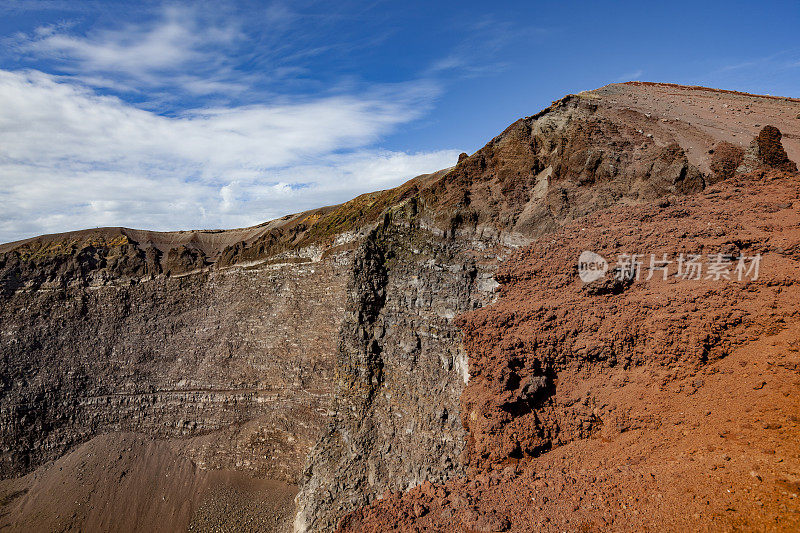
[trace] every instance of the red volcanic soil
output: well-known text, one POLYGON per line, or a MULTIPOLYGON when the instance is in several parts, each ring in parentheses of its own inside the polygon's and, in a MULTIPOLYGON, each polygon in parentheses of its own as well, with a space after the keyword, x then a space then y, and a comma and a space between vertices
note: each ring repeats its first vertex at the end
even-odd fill
POLYGON ((722 181, 695 195, 674 197, 649 205, 618 207, 583 218, 520 251, 497 272, 503 291, 498 303, 460 318, 470 359, 470 381, 462 396, 462 422, 468 430, 468 477, 439 486, 424 484, 404 494, 390 494, 342 519, 341 531, 587 531, 738 530, 797 531, 800 527, 800 240, 800 178, 794 173, 773 170, 722 181), (585 249, 601 254, 613 265, 620 254, 646 254, 637 280, 613 283, 610 275, 587 286, 577 276, 577 256, 585 249), (732 257, 761 255, 758 279, 706 279, 709 253, 732 257), (651 254, 675 259, 681 254, 703 254, 703 280, 676 279, 676 263, 671 264, 666 282, 660 272, 646 281, 651 254))

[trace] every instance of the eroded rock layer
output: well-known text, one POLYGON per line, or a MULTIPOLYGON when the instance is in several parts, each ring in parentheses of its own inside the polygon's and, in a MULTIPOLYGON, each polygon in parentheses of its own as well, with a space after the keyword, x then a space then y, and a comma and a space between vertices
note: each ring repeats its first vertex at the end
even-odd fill
POLYGON ((233 468, 292 482, 329 409, 333 375, 333 354, 344 305, 343 290, 350 261, 345 255, 312 264, 287 265, 276 269, 237 269, 207 272, 185 277, 138 280, 125 286, 111 285, 61 290, 20 291, 4 299, 2 308, 3 402, 0 420, 2 431, 2 474, 7 477, 56 458, 91 436, 111 431, 137 431, 159 437, 187 437, 184 453, 199 464, 212 468, 233 468))

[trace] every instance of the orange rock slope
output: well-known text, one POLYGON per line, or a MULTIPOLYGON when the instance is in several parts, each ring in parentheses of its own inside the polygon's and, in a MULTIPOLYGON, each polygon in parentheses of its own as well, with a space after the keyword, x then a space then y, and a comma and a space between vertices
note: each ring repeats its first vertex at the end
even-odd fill
POLYGON ((342 519, 341 531, 457 531, 756 530, 797 531, 800 527, 800 278, 800 178, 791 168, 760 171, 727 179, 695 195, 670 197, 649 205, 613 208, 579 220, 521 250, 497 272, 503 291, 497 304, 460 317, 470 358, 470 381, 462 396, 462 422, 468 430, 468 476, 442 485, 424 484, 404 494, 392 493, 342 519), (578 276, 578 257, 584 250, 598 253, 610 262, 605 278, 586 284, 578 276), (680 255, 684 274, 690 255, 700 255, 700 280, 676 276, 680 255), (657 261, 667 256, 667 280, 659 268, 649 280, 652 253, 657 261), (632 270, 626 255, 640 254, 632 270), (735 270, 741 258, 746 270, 735 270))

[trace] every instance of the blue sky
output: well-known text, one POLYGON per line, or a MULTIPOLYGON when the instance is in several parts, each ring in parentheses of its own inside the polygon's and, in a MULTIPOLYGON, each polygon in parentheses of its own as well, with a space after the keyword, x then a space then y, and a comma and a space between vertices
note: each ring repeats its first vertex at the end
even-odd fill
POLYGON ((245 226, 315 206, 341 202, 362 192, 391 187, 417 174, 450 166, 461 151, 473 152, 517 118, 532 114, 565 94, 634 79, 704 85, 760 93, 800 96, 800 5, 794 2, 656 2, 190 2, 5 1, 0 6, 0 241, 94 226, 121 225, 162 230, 245 226))

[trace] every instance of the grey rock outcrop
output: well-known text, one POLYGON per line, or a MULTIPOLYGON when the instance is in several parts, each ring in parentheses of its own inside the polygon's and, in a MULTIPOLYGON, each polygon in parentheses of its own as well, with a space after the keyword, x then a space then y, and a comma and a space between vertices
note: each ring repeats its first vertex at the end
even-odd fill
POLYGON ((406 210, 396 212, 368 236, 356 254, 353 277, 348 288, 348 310, 343 323, 338 354, 335 415, 327 432, 310 453, 299 498, 296 530, 332 530, 341 516, 388 490, 404 491, 428 480, 444 480, 462 472, 459 458, 464 448, 464 434, 459 415, 459 396, 468 378, 467 364, 454 316, 487 303, 495 297, 491 271, 499 258, 497 250, 481 250, 486 244, 463 236, 443 239, 418 226, 418 220, 406 210))

